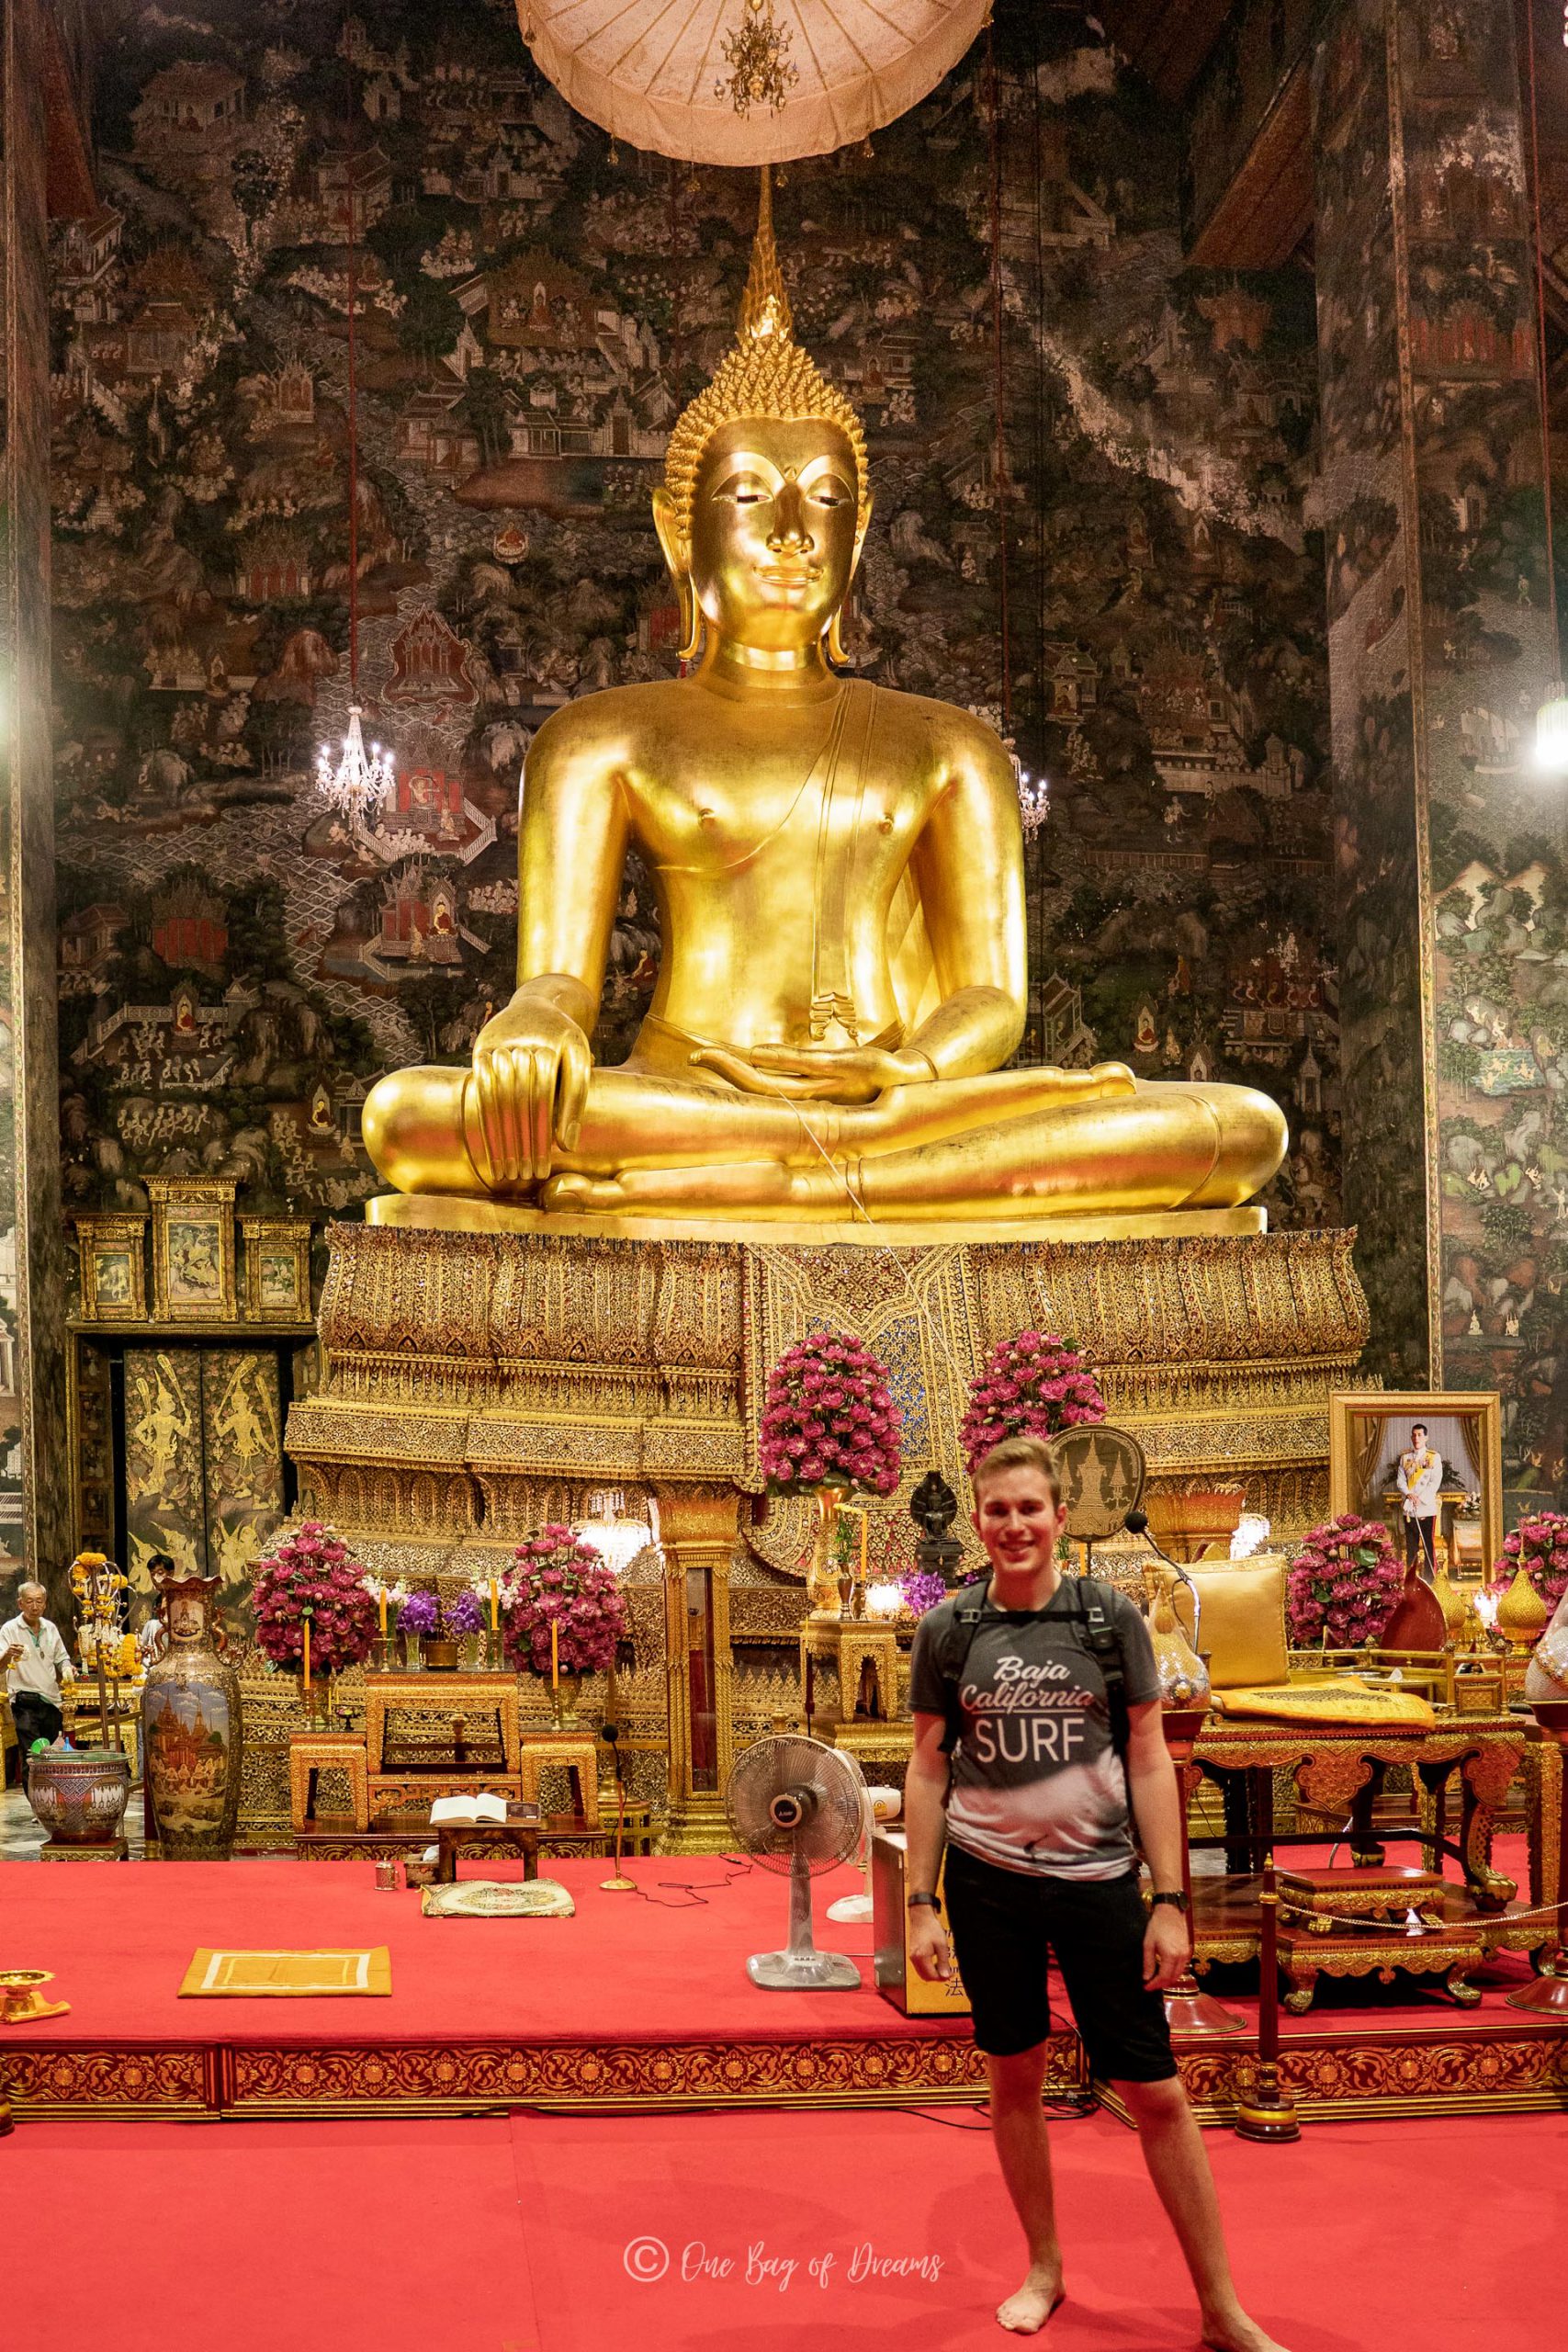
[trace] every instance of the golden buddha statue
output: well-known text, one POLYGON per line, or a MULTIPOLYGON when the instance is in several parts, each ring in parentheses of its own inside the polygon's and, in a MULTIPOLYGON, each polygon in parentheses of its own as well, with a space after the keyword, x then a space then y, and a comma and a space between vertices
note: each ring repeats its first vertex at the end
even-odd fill
POLYGON ((840 677, 840 620, 872 511, 865 447, 857 415, 795 341, 764 182, 761 220, 735 346, 673 429, 654 516, 685 620, 686 678, 601 691, 565 706, 541 729, 525 760, 520 831, 518 989, 477 1038, 470 1069, 414 1068, 381 1079, 365 1104, 364 1136, 378 1170, 399 1192, 575 1213, 718 1221, 1044 1223, 1055 1216, 1236 1208, 1267 1182, 1281 1159, 1287 1129, 1274 1102, 1247 1088, 1137 1081, 1126 1067, 1005 1069, 1025 1025, 1026 933, 1021 825, 1012 764, 993 729, 952 705, 840 677), (634 842, 655 876, 663 958, 651 1008, 625 1064, 596 1068, 590 1046, 627 845, 634 842))

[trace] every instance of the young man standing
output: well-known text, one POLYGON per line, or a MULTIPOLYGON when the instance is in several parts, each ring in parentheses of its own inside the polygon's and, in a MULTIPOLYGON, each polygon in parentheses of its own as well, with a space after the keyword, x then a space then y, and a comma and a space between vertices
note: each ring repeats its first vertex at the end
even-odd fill
POLYGON ((1002 2327, 1027 2335, 1043 2328, 1064 2293, 1042 2093, 1048 2028, 1047 1948, 1054 1951, 1095 2076, 1111 2081, 1136 2121, 1145 2164, 1179 2239, 1200 2300, 1203 2344, 1215 2352, 1282 2352, 1241 2308, 1230 2273, 1212 2173, 1173 2059, 1162 1997, 1189 1959, 1190 1934, 1181 1891, 1179 1792, 1163 1735, 1154 1657, 1143 1619, 1131 1600, 1094 1585, 1123 1674, 1125 1761, 1082 1592, 1059 1578, 1054 1554, 1066 1523, 1053 1455, 1038 1439, 1007 1439, 975 1468, 973 1521, 992 1570, 976 1618, 970 1598, 955 1594, 920 1622, 911 1669, 915 1745, 905 1792, 910 1953, 921 1974, 945 1978, 953 1966, 934 1893, 946 1838, 946 1904, 978 2044, 986 2055, 994 2138, 1005 2181, 1029 2243, 1025 2282, 997 2311, 1002 2327), (1132 1831, 1134 1822, 1154 1880, 1154 1906, 1145 1913, 1132 1831))

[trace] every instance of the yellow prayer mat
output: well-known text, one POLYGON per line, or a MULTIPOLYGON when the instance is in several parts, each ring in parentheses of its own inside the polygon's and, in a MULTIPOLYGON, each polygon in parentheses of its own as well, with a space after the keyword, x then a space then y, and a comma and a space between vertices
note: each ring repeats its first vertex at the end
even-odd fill
POLYGON ((1435 1728, 1437 1718, 1431 1704, 1416 1693, 1370 1683, 1359 1677, 1347 1676, 1323 1682, 1228 1689, 1213 1692, 1213 1708, 1224 1715, 1304 1724, 1428 1732, 1435 1728))
POLYGON ((373 1996, 390 1996, 391 1975, 388 1947, 357 1950, 262 1951, 197 1949, 179 1989, 180 1997, 373 1996))

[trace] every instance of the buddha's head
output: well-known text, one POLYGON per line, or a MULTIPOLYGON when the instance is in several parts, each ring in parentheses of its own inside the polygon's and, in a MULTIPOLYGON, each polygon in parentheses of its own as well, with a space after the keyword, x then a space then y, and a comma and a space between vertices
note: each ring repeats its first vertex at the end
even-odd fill
POLYGON ((773 237, 769 181, 764 173, 758 234, 735 345, 706 388, 679 418, 668 447, 664 484, 655 492, 654 510, 660 543, 682 599, 685 658, 697 651, 705 622, 724 637, 765 651, 802 651, 827 635, 829 656, 842 659, 838 625, 872 512, 863 435, 857 413, 796 343, 773 237))

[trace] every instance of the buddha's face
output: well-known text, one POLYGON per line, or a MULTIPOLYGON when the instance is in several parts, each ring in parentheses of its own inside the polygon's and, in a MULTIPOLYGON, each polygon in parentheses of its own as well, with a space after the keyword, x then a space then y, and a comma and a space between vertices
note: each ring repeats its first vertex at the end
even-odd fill
POLYGON ((847 594, 858 553, 856 468, 848 435, 829 421, 741 419, 721 427, 709 441, 698 467, 692 509, 690 566, 692 587, 705 618, 721 636, 763 650, 799 651, 816 643, 847 594))

